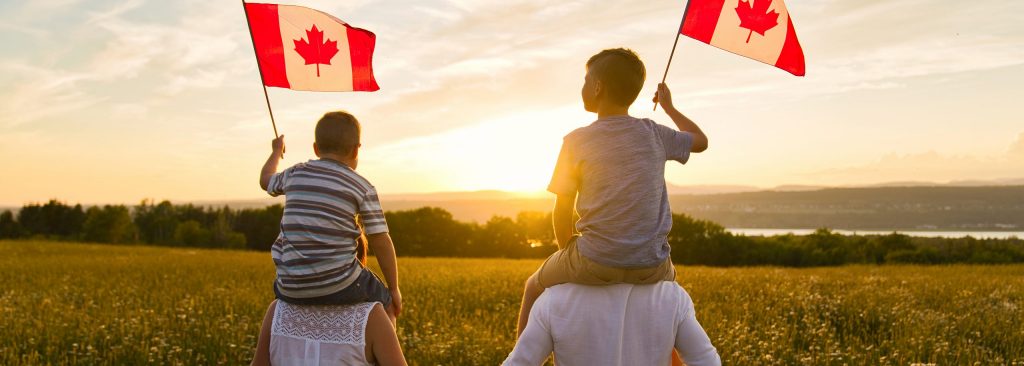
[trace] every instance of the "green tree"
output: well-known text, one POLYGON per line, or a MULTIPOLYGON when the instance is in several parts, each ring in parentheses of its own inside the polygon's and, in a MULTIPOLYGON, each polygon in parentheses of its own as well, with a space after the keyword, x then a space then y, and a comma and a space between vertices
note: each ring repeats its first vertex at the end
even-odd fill
POLYGON ((214 221, 210 233, 212 244, 220 247, 234 249, 241 249, 246 247, 246 237, 241 233, 232 230, 229 219, 233 214, 228 206, 216 211, 214 221))
POLYGON ((51 200, 43 205, 35 204, 25 205, 19 212, 17 220, 29 235, 38 235, 46 237, 65 239, 77 239, 86 215, 81 205, 70 206, 56 200, 51 200))
POLYGON ((465 256, 477 226, 456 221, 449 212, 443 209, 434 207, 425 207, 415 210, 387 212, 385 216, 388 223, 391 235, 395 243, 396 254, 405 256, 465 256))
POLYGON ((548 212, 525 211, 527 212, 520 212, 516 217, 516 223, 523 231, 527 241, 531 244, 531 247, 544 246, 556 246, 553 229, 552 218, 552 214, 548 212))
POLYGON ((238 211, 234 221, 233 229, 241 233, 245 236, 247 248, 256 250, 269 251, 273 243, 276 239, 280 231, 280 224, 283 213, 283 205, 278 204, 259 209, 245 209, 238 211))
POLYGON ((158 244, 174 244, 175 240, 176 227, 179 221, 176 215, 176 209, 170 202, 165 200, 155 205, 149 200, 145 200, 139 205, 135 207, 134 220, 139 232, 141 240, 147 243, 158 244))
POLYGON ((82 238, 86 241, 104 243, 130 243, 136 241, 136 228, 131 216, 127 207, 121 205, 115 206, 108 205, 101 207, 91 207, 86 212, 86 218, 83 224, 82 233, 82 238))
POLYGON ((0 214, 0 239, 20 238, 23 234, 23 229, 17 221, 15 221, 13 213, 8 210, 0 214))
POLYGON ((193 247, 204 246, 208 246, 211 240, 211 234, 209 230, 203 228, 200 223, 194 220, 189 220, 177 225, 173 237, 175 245, 176 244, 193 247))
POLYGON ((487 256, 498 257, 521 258, 528 255, 529 251, 529 245, 526 238, 526 230, 510 218, 499 216, 493 216, 481 229, 477 238, 474 242, 474 247, 481 248, 490 248, 487 256))

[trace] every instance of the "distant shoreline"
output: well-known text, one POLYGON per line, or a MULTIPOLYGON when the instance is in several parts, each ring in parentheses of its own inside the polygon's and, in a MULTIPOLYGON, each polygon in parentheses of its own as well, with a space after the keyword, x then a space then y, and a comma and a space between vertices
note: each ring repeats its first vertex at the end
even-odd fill
MULTIPOLYGON (((1024 231, 1008 231, 986 230, 973 231, 967 230, 958 230, 954 231, 946 230, 903 230, 899 229, 889 230, 855 230, 829 229, 834 233, 846 236, 859 236, 888 235, 894 233, 917 237, 958 238, 969 236, 978 239, 1008 239, 1013 237, 1020 238, 1024 238, 1024 231)), ((766 237, 790 234, 801 236, 812 234, 816 229, 769 228, 768 228, 725 228, 729 232, 737 235, 750 236, 766 236, 766 237)))

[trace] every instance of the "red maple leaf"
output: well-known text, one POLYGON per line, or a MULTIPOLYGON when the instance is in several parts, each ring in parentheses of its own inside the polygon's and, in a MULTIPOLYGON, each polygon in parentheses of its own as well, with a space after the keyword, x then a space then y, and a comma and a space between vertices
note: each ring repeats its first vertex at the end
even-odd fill
POLYGON ((295 50, 304 60, 306 65, 316 64, 318 78, 320 75, 319 64, 331 65, 331 59, 338 53, 337 42, 328 39, 324 42, 323 31, 318 30, 314 23, 311 29, 306 31, 308 43, 304 37, 297 40, 293 40, 295 45, 295 50))
POLYGON ((763 36, 766 31, 771 29, 778 25, 778 18, 779 14, 774 10, 768 11, 768 8, 771 6, 772 0, 741 0, 735 9, 741 21, 740 27, 750 30, 746 43, 749 43, 752 33, 756 32, 763 36))

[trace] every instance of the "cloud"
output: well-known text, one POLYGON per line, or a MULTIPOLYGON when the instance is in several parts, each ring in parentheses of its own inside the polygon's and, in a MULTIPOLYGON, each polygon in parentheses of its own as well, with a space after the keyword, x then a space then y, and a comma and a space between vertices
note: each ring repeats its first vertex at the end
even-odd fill
POLYGON ((1024 159, 1024 133, 1021 133, 1018 137, 1018 139, 1010 148, 1008 152, 1008 156, 1020 159, 1024 159))
POLYGON ((0 115, 5 116, 0 121, 0 125, 6 129, 17 127, 33 121, 61 115, 95 105, 102 102, 105 98, 87 93, 78 87, 83 81, 89 80, 90 76, 86 74, 51 69, 13 62, 0 63, 0 69, 14 73, 29 81, 14 85, 9 89, 5 91, 6 95, 0 102, 0 115))
POLYGON ((418 27, 419 23, 378 34, 375 70, 384 91, 376 104, 366 110, 366 116, 390 131, 387 139, 398 140, 475 124, 487 119, 523 112, 523 108, 539 110, 579 104, 578 93, 587 57, 600 49, 619 44, 641 33, 652 31, 643 19, 678 4, 634 4, 630 6, 593 0, 565 2, 553 5, 549 2, 533 0, 529 1, 449 1, 428 8, 421 4, 416 13, 426 16, 413 20, 430 26, 418 27), (594 29, 618 29, 613 36, 593 37, 594 29))
POLYGON ((40 38, 47 36, 49 34, 46 30, 4 22, 0 22, 0 30, 7 30, 16 32, 33 37, 40 38))
MULTIPOLYGON (((129 98, 134 104, 145 105, 160 103, 163 98, 199 88, 212 89, 220 87, 234 76, 252 72, 256 68, 250 57, 241 57, 241 44, 249 41, 244 29, 229 20, 242 20, 240 9, 221 7, 209 3, 195 2, 184 7, 186 11, 169 24, 128 20, 129 14, 144 5, 141 0, 116 4, 107 10, 90 13, 80 29, 87 29, 107 38, 99 43, 98 50, 70 50, 73 54, 85 53, 76 64, 63 62, 64 56, 52 62, 6 60, 0 64, 0 69, 11 70, 11 84, 0 104, 0 112, 5 115, 2 124, 7 128, 59 116, 99 105, 106 100, 129 98)), ((124 115, 116 106, 110 106, 115 116, 124 115)), ((67 52, 63 49, 48 52, 67 52)))
POLYGON ((96 24, 106 20, 120 17, 127 12, 138 8, 143 5, 143 1, 139 0, 134 0, 130 1, 126 1, 118 4, 111 8, 104 11, 91 13, 88 22, 90 24, 96 24))
MULTIPOLYGON (((188 7, 189 13, 183 15, 179 21, 169 25, 162 25, 149 22, 137 22, 126 20, 122 16, 124 9, 116 8, 92 19, 95 25, 111 34, 112 38, 92 59, 92 69, 100 75, 121 78, 137 76, 141 71, 157 72, 167 77, 180 80, 183 74, 204 72, 203 68, 220 67, 232 61, 239 52, 241 41, 249 39, 236 28, 224 24, 227 17, 214 6, 196 8, 188 7), (210 17, 219 21, 209 21, 210 17)), ((198 79, 210 80, 210 71, 206 71, 198 79)))

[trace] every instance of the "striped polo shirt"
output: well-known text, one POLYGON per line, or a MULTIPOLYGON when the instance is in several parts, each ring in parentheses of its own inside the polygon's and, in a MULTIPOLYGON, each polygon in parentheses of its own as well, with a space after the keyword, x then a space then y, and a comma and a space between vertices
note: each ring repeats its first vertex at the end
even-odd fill
POLYGON ((388 232, 388 228, 375 188, 364 178, 346 165, 330 160, 321 159, 300 163, 272 176, 267 191, 272 197, 284 194, 286 198, 280 233, 271 250, 277 273, 277 286, 282 295, 295 298, 306 298, 324 296, 340 291, 355 281, 362 269, 356 258, 356 240, 360 234, 357 217, 361 220, 366 235, 388 232))

